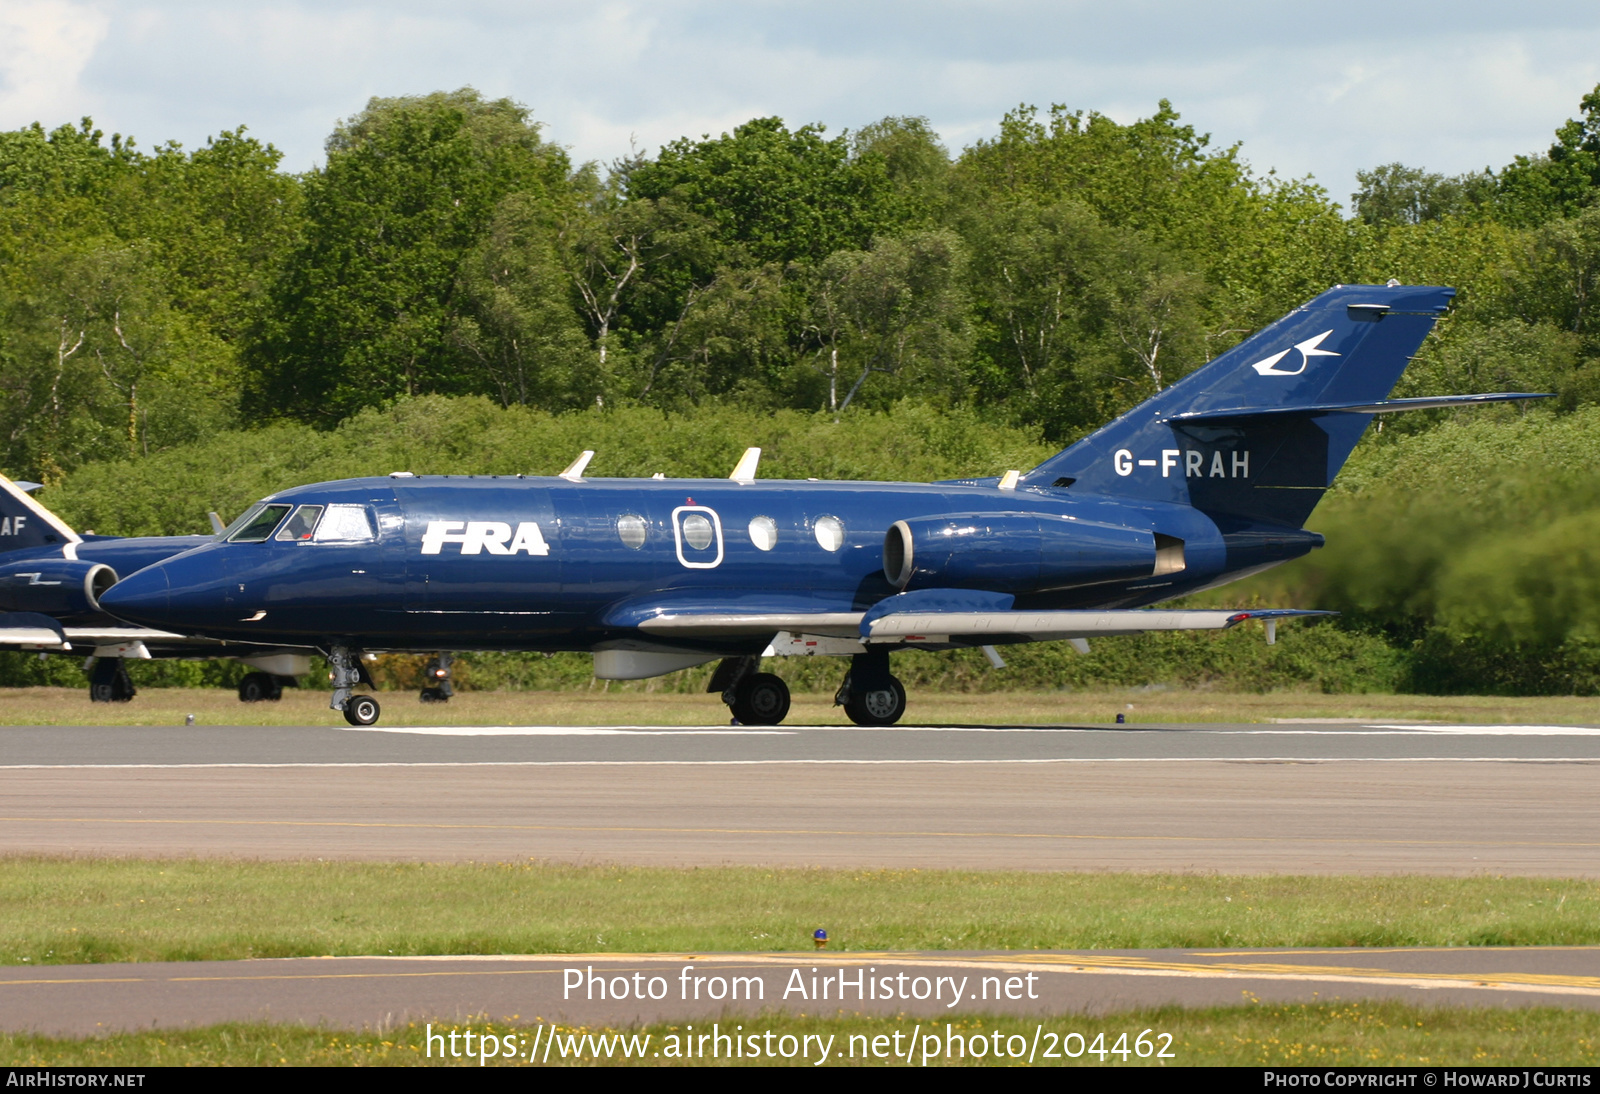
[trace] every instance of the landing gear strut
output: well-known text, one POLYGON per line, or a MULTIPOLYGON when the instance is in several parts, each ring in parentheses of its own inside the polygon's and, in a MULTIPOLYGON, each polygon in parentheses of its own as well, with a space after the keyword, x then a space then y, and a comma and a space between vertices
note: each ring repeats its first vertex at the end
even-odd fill
POLYGON ((889 671, 888 653, 883 649, 852 656, 852 666, 835 696, 835 704, 843 706, 847 715, 855 724, 865 726, 884 726, 896 724, 904 713, 907 701, 904 686, 889 671))
POLYGON ((136 691, 127 672, 124 660, 119 657, 98 657, 90 669, 90 680, 89 691, 92 702, 128 702, 135 696, 136 691))
POLYGON ((361 664, 359 652, 348 647, 336 646, 329 650, 329 660, 333 670, 333 692, 329 708, 341 711, 349 724, 356 726, 370 726, 378 721, 382 709, 376 699, 368 695, 352 696, 353 688, 362 682, 371 687, 371 680, 361 664))
POLYGON ((736 722, 743 725, 776 725, 781 723, 789 712, 791 699, 788 685, 776 675, 757 671, 760 659, 754 656, 723 659, 706 689, 711 692, 720 692, 723 700, 730 708, 736 722))
POLYGON ((451 653, 441 652, 426 666, 424 673, 426 684, 421 690, 419 697, 422 703, 448 702, 453 694, 450 669, 452 658, 451 653))

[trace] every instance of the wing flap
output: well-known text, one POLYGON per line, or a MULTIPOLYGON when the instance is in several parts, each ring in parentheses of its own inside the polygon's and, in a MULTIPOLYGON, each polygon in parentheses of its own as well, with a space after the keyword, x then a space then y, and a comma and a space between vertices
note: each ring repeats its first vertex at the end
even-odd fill
POLYGON ((945 643, 953 640, 976 644, 1000 638, 1016 641, 1046 641, 1139 634, 1154 631, 1197 630, 1224 630, 1250 619, 1274 620, 1289 617, 1329 615, 1334 613, 1295 609, 1239 610, 1135 610, 1077 611, 905 612, 886 615, 864 624, 864 640, 875 643, 945 643))
POLYGON ((835 613, 707 613, 661 614, 637 622, 638 630, 665 636, 700 637, 758 635, 774 635, 784 630, 792 633, 840 637, 857 637, 863 614, 858 612, 839 612, 835 613))

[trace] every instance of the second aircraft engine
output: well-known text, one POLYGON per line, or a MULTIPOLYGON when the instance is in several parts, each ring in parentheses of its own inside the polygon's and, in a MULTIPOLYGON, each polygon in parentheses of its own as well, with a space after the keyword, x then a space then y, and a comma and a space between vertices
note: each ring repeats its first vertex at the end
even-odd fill
POLYGON ((0 571, 0 612, 35 612, 58 616, 93 614, 101 612, 98 597, 118 581, 117 571, 102 563, 63 559, 35 559, 14 562, 0 571))

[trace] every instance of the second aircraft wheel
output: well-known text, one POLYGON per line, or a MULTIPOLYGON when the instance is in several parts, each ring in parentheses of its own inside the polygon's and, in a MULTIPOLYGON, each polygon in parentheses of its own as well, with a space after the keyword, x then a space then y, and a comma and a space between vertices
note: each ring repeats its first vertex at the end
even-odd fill
POLYGON ((439 703, 448 702, 449 697, 441 687, 426 687, 421 689, 419 696, 420 701, 424 703, 439 703))
POLYGON ((887 687, 881 685, 870 690, 858 690, 853 688, 844 705, 847 716, 857 725, 870 726, 884 726, 896 724, 904 713, 907 701, 905 689, 898 679, 892 675, 886 677, 887 687))
POLYGON ((238 688, 238 695, 241 702, 275 701, 281 698, 281 686, 276 679, 269 674, 261 672, 253 672, 246 675, 241 681, 238 688))
POLYGON ((782 679, 772 673, 755 673, 747 677, 739 683, 731 709, 737 721, 746 725, 777 725, 783 721, 790 709, 790 695, 789 688, 782 679))
POLYGON ((349 724, 357 726, 370 726, 378 721, 381 710, 378 700, 368 695, 357 695, 349 699, 343 711, 345 718, 349 724))

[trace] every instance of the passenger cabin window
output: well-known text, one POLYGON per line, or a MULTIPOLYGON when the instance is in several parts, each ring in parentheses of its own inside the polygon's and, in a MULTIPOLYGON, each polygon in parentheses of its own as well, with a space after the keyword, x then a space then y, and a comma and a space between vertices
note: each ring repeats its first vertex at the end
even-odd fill
POLYGON ((347 543, 370 542, 375 538, 368 508, 364 505, 348 504, 330 504, 315 530, 314 543, 347 543))
POLYGON ((638 515, 630 514, 625 514, 617 519, 617 531, 622 543, 631 549, 638 550, 642 548, 646 541, 648 528, 644 519, 638 515))
POLYGON ((229 541, 237 543, 250 542, 262 542, 268 539, 279 523, 292 507, 287 504, 262 505, 247 521, 241 521, 242 526, 229 537, 229 541))
POLYGON ((710 547, 714 538, 714 529, 709 519, 701 513, 691 513, 683 518, 682 525, 683 539, 695 550, 704 550, 710 547))
POLYGON ((777 526, 773 518, 766 516, 756 516, 749 523, 748 530, 751 541, 757 548, 763 551, 771 551, 777 543, 777 526))
POLYGON ((310 541, 313 531, 324 507, 320 505, 302 505, 297 508, 273 538, 280 541, 310 541))
POLYGON ((832 552, 838 551, 843 545, 845 535, 843 523, 836 517, 829 515, 818 516, 814 522, 814 535, 819 545, 825 550, 832 552))

